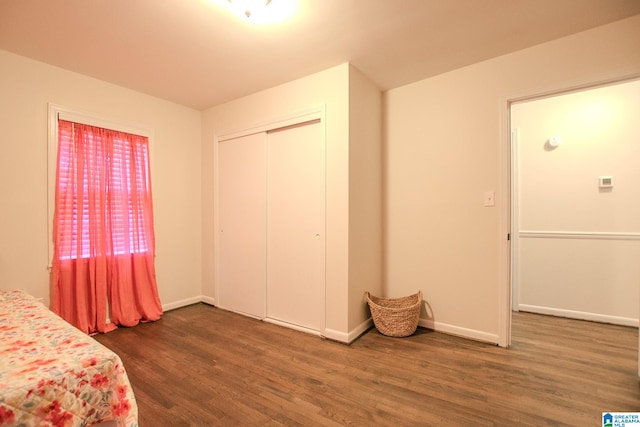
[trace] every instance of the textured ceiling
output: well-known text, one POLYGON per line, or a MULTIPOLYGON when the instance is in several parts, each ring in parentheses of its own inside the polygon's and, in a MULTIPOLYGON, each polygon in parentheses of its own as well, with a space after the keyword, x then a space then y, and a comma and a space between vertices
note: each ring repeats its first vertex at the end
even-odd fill
MULTIPOLYGON (((15 53, 200 110, 349 61, 384 91, 457 68, 621 19, 640 13, 640 0, 297 0, 295 13, 288 20, 278 24, 251 25, 251 21, 233 16, 220 0, 0 0, 0 48, 15 53)), ((278 2, 294 0, 272 0, 270 8, 278 2)))

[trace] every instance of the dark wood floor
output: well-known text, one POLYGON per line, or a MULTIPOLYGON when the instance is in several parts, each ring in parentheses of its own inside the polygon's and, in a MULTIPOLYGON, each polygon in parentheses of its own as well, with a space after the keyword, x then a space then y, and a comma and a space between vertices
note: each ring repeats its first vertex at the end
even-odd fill
POLYGON ((407 338, 387 338, 373 329, 349 346, 238 315, 202 304, 166 312, 160 321, 122 329, 95 338, 119 354, 124 362, 138 402, 140 427, 175 426, 313 426, 372 425, 415 426, 480 426, 551 425, 600 426, 602 411, 640 411, 640 382, 637 375, 638 355, 638 329, 522 313, 514 313, 512 348, 506 349, 419 328, 416 334, 407 338))

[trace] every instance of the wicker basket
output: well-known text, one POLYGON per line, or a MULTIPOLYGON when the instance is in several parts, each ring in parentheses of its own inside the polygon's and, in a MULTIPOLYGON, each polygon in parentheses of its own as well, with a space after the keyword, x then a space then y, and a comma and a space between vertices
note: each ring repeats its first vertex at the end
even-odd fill
POLYGON ((405 337, 411 335, 416 331, 419 319, 422 303, 422 294, 420 290, 418 293, 408 296, 400 298, 383 298, 374 296, 367 292, 366 297, 373 318, 374 324, 378 331, 384 335, 395 337, 405 337))

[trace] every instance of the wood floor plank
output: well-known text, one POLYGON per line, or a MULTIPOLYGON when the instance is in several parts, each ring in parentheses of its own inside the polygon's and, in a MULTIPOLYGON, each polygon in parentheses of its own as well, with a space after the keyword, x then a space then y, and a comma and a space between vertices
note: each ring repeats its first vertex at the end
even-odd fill
POLYGON ((97 340, 118 353, 124 362, 138 402, 141 426, 249 426, 436 425, 500 426, 505 425, 557 425, 580 426, 599 425, 602 411, 640 411, 640 382, 637 374, 638 352, 638 329, 514 312, 512 346, 508 349, 419 328, 413 336, 405 338, 388 338, 373 329, 348 346, 201 304, 166 312, 161 320, 96 336, 97 340))

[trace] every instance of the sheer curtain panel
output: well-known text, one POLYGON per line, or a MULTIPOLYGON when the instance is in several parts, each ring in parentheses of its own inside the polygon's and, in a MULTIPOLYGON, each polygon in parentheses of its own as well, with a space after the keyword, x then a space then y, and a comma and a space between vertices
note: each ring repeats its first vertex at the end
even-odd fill
POLYGON ((108 332, 118 325, 133 326, 142 321, 158 320, 163 313, 157 289, 154 261, 155 248, 151 188, 147 137, 130 134, 58 119, 58 145, 54 225, 53 230, 54 250, 52 268, 52 308, 60 316, 86 333, 108 332))

